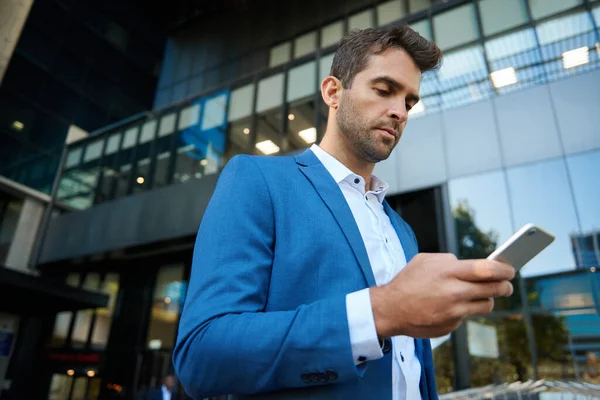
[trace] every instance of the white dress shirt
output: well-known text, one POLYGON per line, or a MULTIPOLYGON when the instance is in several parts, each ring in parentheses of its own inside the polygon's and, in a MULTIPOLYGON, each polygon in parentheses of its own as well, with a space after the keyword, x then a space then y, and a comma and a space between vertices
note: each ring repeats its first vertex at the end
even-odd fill
MULTIPOLYGON (((370 190, 365 193, 365 182, 362 177, 354 173, 332 156, 315 144, 310 148, 336 181, 350 208, 361 234, 377 286, 386 284, 407 264, 402 246, 390 220, 383 207, 383 200, 388 188, 387 184, 372 175, 370 190)), ((383 357, 382 350, 378 339, 371 305, 369 288, 346 295, 346 305, 353 356, 356 364, 383 357)), ((419 385, 421 374, 421 365, 415 354, 414 339, 406 336, 396 336, 392 338, 393 347, 392 376, 392 386, 393 400, 421 400, 419 385)))
POLYGON ((171 400, 171 391, 169 391, 165 385, 162 385, 161 387, 162 395, 162 399, 165 400, 171 400))

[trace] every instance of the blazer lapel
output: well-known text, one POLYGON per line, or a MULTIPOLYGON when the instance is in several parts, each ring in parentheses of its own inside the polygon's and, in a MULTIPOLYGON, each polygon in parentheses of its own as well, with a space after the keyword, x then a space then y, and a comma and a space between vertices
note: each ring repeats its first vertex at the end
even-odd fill
POLYGON ((417 247, 413 238, 411 234, 410 234, 406 225, 400 218, 397 214, 391 207, 385 199, 383 203, 385 212, 386 212, 397 234, 402 246, 407 262, 411 260, 417 253, 417 247))
POLYGON ((369 287, 376 286, 375 280, 365 247, 357 225, 350 209, 339 187, 331 175, 311 150, 306 150, 305 152, 295 157, 301 172, 307 177, 314 187, 321 198, 332 213, 350 245, 364 275, 369 287))

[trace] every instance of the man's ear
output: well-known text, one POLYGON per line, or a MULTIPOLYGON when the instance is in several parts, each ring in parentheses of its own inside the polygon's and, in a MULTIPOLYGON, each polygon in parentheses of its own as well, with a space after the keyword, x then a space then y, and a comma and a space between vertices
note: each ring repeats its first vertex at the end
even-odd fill
POLYGON ((335 77, 329 76, 323 80, 321 84, 321 91, 322 97, 324 101, 330 108, 337 109, 340 101, 341 93, 343 89, 341 81, 335 77))

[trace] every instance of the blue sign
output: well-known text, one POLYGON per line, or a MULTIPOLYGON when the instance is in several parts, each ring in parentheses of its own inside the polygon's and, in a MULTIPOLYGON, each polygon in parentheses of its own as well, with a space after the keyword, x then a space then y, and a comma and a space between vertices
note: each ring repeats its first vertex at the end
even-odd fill
POLYGON ((14 339, 14 334, 13 332, 5 331, 0 331, 0 356, 3 357, 9 357, 12 348, 12 344, 14 339))

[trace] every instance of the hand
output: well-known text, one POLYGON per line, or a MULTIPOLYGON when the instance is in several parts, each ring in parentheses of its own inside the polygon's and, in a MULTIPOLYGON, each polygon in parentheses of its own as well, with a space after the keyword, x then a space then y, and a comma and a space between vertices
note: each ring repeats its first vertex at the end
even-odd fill
POLYGON ((452 254, 431 254, 421 253, 414 257, 396 277, 388 284, 370 289, 371 300, 377 333, 380 338, 402 335, 418 338, 430 338, 443 336, 455 330, 469 316, 490 314, 494 305, 493 297, 510 296, 514 289, 509 281, 515 277, 515 270, 509 265, 496 261, 482 259, 472 260, 459 260, 452 254))

